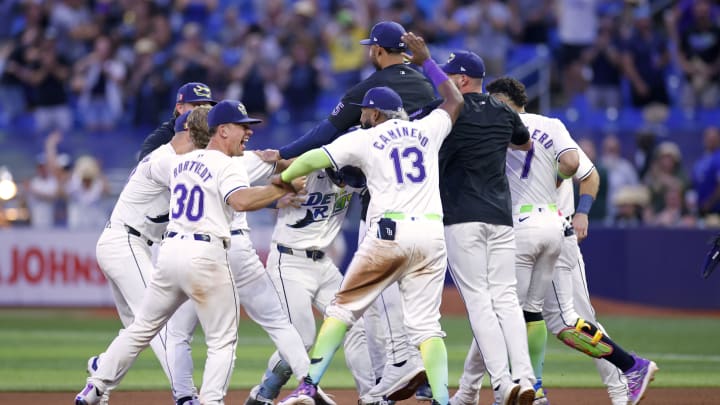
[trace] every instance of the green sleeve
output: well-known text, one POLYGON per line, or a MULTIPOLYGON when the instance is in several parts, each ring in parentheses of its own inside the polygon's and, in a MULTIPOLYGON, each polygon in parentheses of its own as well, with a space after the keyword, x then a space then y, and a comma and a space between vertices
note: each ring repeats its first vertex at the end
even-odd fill
POLYGON ((306 175, 318 169, 326 168, 332 166, 332 162, 326 152, 319 148, 308 151, 300 156, 285 170, 281 173, 281 179, 285 182, 289 182, 296 178, 306 175))

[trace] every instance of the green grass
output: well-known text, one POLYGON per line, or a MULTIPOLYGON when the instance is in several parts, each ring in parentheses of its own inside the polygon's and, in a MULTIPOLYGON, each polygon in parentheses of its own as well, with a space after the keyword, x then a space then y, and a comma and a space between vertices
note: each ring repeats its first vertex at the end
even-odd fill
MULTIPOLYGON (((120 327, 119 320, 94 316, 89 310, 0 310, 0 391, 76 390, 83 384, 85 377, 85 364, 88 357, 105 349, 120 327)), ((716 344, 720 331, 720 318, 648 318, 606 317, 601 320, 613 337, 627 349, 653 358, 661 369, 653 385, 668 387, 707 387, 720 385, 720 351, 716 344)), ((548 387, 600 387, 600 381, 592 361, 583 355, 571 350, 552 337, 548 345, 544 379, 548 387)), ((259 381, 273 348, 265 332, 245 318, 241 323, 236 365, 232 383, 232 388, 247 388, 259 381)), ((442 324, 446 332, 451 386, 457 384, 471 336, 467 319, 445 317, 442 324)), ((151 351, 144 351, 121 385, 121 389, 166 389, 167 383, 151 351)), ((347 372, 341 350, 323 380, 325 387, 352 387, 352 378, 347 372)), ((200 382, 205 353, 202 335, 198 334, 195 340, 193 354, 196 364, 195 381, 200 382)))

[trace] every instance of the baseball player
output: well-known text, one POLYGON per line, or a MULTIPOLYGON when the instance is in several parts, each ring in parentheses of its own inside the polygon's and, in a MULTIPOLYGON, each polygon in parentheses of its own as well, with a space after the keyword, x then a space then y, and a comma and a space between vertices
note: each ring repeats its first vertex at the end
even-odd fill
MULTIPOLYGON (((496 400, 500 404, 512 404, 519 398, 522 405, 531 402, 534 397, 533 385, 534 379, 528 352, 526 333, 516 292, 515 259, 515 246, 509 188, 505 174, 505 160, 508 146, 528 149, 530 144, 528 132, 516 112, 481 91, 486 68, 481 58, 472 52, 462 51, 452 53, 443 69, 463 94, 465 105, 450 135, 444 142, 440 151, 440 175, 443 180, 440 185, 450 273, 464 300, 475 339, 473 349, 477 344, 484 355, 496 400)), ((479 394, 478 389, 457 392, 452 400, 452 404, 476 404, 479 394)))
MULTIPOLYGON (((282 360, 288 370, 298 376, 306 376, 309 366, 309 361, 303 341, 295 328, 290 323, 273 284, 258 256, 249 237, 250 230, 245 212, 235 212, 231 225, 231 245, 228 251, 228 257, 235 282, 240 303, 244 307, 250 318, 261 326, 269 335, 280 352, 276 357, 282 360)), ((190 344, 199 319, 191 302, 186 302, 176 312, 170 320, 167 327, 168 357, 173 360, 170 364, 174 379, 173 389, 178 405, 193 399, 196 390, 192 380, 193 363, 190 344)), ((233 159, 240 159, 248 172, 250 184, 266 184, 276 169, 276 165, 262 161, 256 153, 246 153, 233 159)), ((287 167, 283 164, 277 167, 287 167)))
MULTIPOLYGON (((296 157, 305 152, 329 143, 352 127, 360 124, 361 108, 357 106, 371 87, 388 86, 400 95, 405 110, 410 113, 418 110, 435 99, 433 87, 424 75, 404 63, 402 52, 408 48, 401 38, 406 30, 399 24, 392 21, 380 21, 371 28, 370 38, 363 40, 361 44, 367 45, 369 58, 377 70, 370 76, 347 91, 328 117, 294 142, 279 149, 264 151, 264 159, 271 160, 286 159, 296 157)), ((369 315, 365 321, 369 347, 377 375, 382 377, 378 385, 371 392, 376 396, 391 394, 402 388, 404 392, 414 392, 415 386, 407 386, 408 382, 422 372, 422 365, 417 352, 408 344, 406 332, 402 325, 399 292, 397 286, 389 286, 369 310, 369 315)), ((370 198, 369 193, 363 193, 363 203, 362 218, 359 235, 363 236, 365 229, 364 223, 370 198)), ((407 395, 400 391, 399 397, 407 395)))
POLYGON ((300 156, 280 177, 285 182, 316 169, 332 166, 336 168, 346 165, 358 167, 366 174, 368 187, 372 196, 367 215, 369 226, 368 231, 351 262, 335 299, 326 309, 326 316, 312 350, 310 373, 292 394, 279 404, 315 404, 316 385, 321 379, 346 332, 387 286, 397 281, 400 289, 405 324, 411 343, 419 347, 432 391, 434 404, 448 404, 447 355, 439 319, 439 307, 443 287, 446 258, 442 224, 441 205, 438 186, 437 153, 442 142, 449 133, 463 103, 460 93, 431 58, 423 40, 410 32, 400 38, 412 52, 412 62, 421 65, 445 101, 434 111, 424 118, 416 121, 403 121, 402 103, 398 94, 388 87, 369 89, 360 105, 362 109, 361 122, 364 130, 359 130, 338 139, 321 149, 315 149, 300 156))
MULTIPOLYGON (((627 353, 610 339, 594 324, 578 317, 573 307, 573 283, 571 274, 575 266, 566 264, 580 257, 576 239, 568 226, 565 233, 564 248, 567 252, 560 264, 551 291, 545 291, 555 304, 548 303, 543 310, 551 316, 551 332, 568 345, 593 357, 606 359, 624 372, 628 382, 628 396, 625 400, 632 404, 638 404, 657 368, 654 362, 627 353)), ((488 85, 487 89, 495 97, 502 100, 519 112, 523 112, 527 100, 523 84, 513 79, 501 78, 488 85)), ((539 116, 524 113, 520 115, 535 134, 538 145, 533 148, 540 151, 542 137, 547 134, 546 143, 551 140, 555 143, 560 139, 557 135, 562 133, 556 122, 545 121, 539 116), (543 124, 549 124, 547 128, 543 128, 543 124)), ((597 182, 594 187, 591 180, 586 182, 581 190, 581 201, 578 207, 577 219, 572 221, 581 231, 581 235, 587 235, 587 216, 594 197, 586 190, 594 188, 593 195, 597 190, 597 182)), ((512 163, 509 156, 508 163, 508 170, 521 175, 527 172, 519 167, 530 167, 528 171, 542 170, 543 166, 536 165, 543 160, 533 158, 527 166, 528 160, 517 157, 512 163), (510 169, 513 165, 517 169, 510 169)), ((540 367, 536 368, 537 384, 537 394, 534 404, 548 404, 542 384, 542 363, 544 355, 543 351, 538 359, 540 367)), ((591 162, 585 157, 581 160, 578 154, 579 178, 588 178, 594 170, 591 162)), ((566 182, 562 202, 568 213, 573 211, 572 192, 572 186, 566 182)), ((482 362, 479 352, 475 351, 469 354, 465 364, 476 362, 475 370, 469 372, 466 368, 465 374, 477 373, 477 365, 482 362)), ((464 375, 462 379, 471 384, 480 380, 477 376, 464 375)), ((530 222, 532 211, 519 214, 518 218, 529 218, 523 222, 530 222)), ((560 163, 558 169, 559 175, 568 174, 560 163)), ((526 188, 528 194, 532 194, 533 183, 526 188)), ((581 280, 578 289, 588 291, 581 280)), ((573 147, 578 150, 577 145, 567 144, 567 148, 573 147)), ((518 198, 522 198, 525 194, 518 192, 518 198)), ((517 278, 523 277, 519 270, 517 278)), ((542 326, 543 321, 535 324, 542 326)), ((530 311, 526 310, 526 319, 530 311)), ((529 316, 538 316, 531 312, 529 316)), ((544 172, 549 172, 546 166, 544 172)), ((582 302, 590 300, 583 298, 582 302)))
POLYGON ((198 82, 190 82, 183 85, 179 88, 176 97, 176 102, 173 114, 173 118, 163 123, 157 128, 144 140, 137 160, 140 161, 157 148, 168 143, 173 136, 173 131, 177 117, 197 106, 203 105, 214 106, 217 102, 213 99, 211 89, 205 84, 198 82))
MULTIPOLYGON (((142 161, 133 172, 119 196, 110 218, 97 243, 96 252, 98 263, 111 288, 120 319, 124 327, 128 327, 132 322, 141 304, 142 297, 151 277, 153 267, 150 247, 154 244, 159 243, 168 221, 169 194, 166 187, 147 177, 145 168, 149 163, 149 158, 142 161)), ((169 143, 161 147, 153 154, 153 158, 186 153, 194 148, 188 132, 187 120, 192 111, 186 111, 175 120, 175 135, 169 143)), ((150 344, 172 386, 172 376, 169 372, 166 355, 166 331, 164 328, 156 337, 151 340, 150 344)), ((209 107, 205 107, 204 114, 199 111, 190 121, 197 131, 201 130, 196 122, 203 121, 209 107)), ((100 355, 88 359, 88 371, 91 375, 96 372, 100 355)), ((107 403, 109 394, 109 389, 104 394, 103 403, 107 403)))
POLYGON ((106 351, 95 374, 89 378, 86 386, 75 398, 76 405, 97 404, 105 391, 116 387, 137 356, 164 325, 175 310, 189 298, 195 303, 199 319, 205 333, 208 353, 199 401, 204 404, 223 404, 234 362, 238 320, 238 302, 235 284, 227 262, 226 253, 230 238, 230 227, 233 211, 247 211, 261 208, 285 194, 287 189, 276 185, 249 187, 245 166, 230 157, 242 155, 245 144, 252 133, 249 125, 260 121, 248 117, 241 102, 225 100, 210 111, 207 119, 211 137, 206 149, 193 151, 178 157, 170 156, 158 159, 149 159, 149 164, 143 168, 156 181, 169 187, 172 193, 170 203, 170 221, 159 251, 158 262, 134 322, 113 341, 106 351))
MULTIPOLYGON (((279 209, 267 263, 267 270, 272 280, 291 321, 302 337, 305 347, 309 350, 315 338, 316 326, 312 310, 313 306, 323 313, 337 291, 342 281, 342 274, 325 252, 340 231, 354 190, 346 187, 332 169, 314 171, 308 176, 306 188, 307 195, 299 206, 287 206, 279 209)), ((361 397, 360 404, 368 404, 383 399, 364 397, 375 384, 375 377, 370 360, 361 318, 350 330, 344 342, 347 365, 355 379, 358 392, 361 397)), ((270 360, 261 384, 253 388, 246 405, 270 404, 279 395, 279 389, 269 390, 282 385, 288 380, 268 382, 267 379, 277 379, 277 369, 286 369, 287 365, 275 352, 270 360)))

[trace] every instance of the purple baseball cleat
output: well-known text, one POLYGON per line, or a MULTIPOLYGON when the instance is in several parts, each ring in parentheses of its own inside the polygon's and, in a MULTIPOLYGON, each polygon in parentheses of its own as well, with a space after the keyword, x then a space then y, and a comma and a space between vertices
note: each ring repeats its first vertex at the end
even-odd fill
POLYGON ((88 383, 84 389, 79 393, 77 395, 75 399, 75 405, 94 405, 99 404, 102 398, 103 394, 97 388, 94 384, 88 383))
POLYGON ((641 401, 650 382, 654 380, 654 373, 659 370, 655 362, 649 360, 632 354, 635 364, 631 368, 624 372, 628 385, 628 395, 630 404, 635 405, 641 401))
POLYGON ((285 398, 279 402, 279 405, 315 405, 314 397, 316 396, 317 392, 317 387, 307 378, 289 395, 285 398))

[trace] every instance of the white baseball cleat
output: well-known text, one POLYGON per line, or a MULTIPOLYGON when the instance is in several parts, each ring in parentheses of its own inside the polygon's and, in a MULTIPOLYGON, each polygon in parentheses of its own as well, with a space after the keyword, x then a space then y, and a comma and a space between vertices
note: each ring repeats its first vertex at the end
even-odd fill
POLYGON ((464 387, 461 385, 452 397, 450 398, 449 403, 451 405, 476 405, 479 401, 479 390, 475 390, 464 387))
POLYGON ((380 383, 378 384, 369 391, 368 395, 374 397, 385 397, 389 399, 397 401, 406 399, 411 397, 420 386, 427 381, 424 367, 416 356, 411 356, 405 361, 397 365, 386 363, 380 383))

